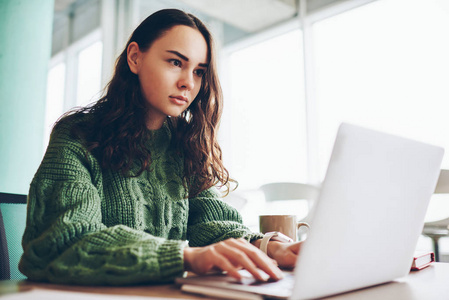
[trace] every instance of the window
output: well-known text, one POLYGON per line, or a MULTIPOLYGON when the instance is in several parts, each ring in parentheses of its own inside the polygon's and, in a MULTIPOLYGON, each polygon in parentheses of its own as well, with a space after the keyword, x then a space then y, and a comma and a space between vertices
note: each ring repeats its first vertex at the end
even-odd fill
MULTIPOLYGON (((306 131, 303 68, 302 31, 296 30, 231 53, 223 63, 228 73, 225 82, 225 110, 221 132, 224 160, 232 175, 240 182, 240 190, 253 189, 264 183, 274 181, 293 181, 306 182, 310 180, 323 179, 338 127, 341 122, 347 122, 442 146, 449 150, 449 119, 446 115, 449 110, 449 91, 446 86, 449 81, 449 2, 441 0, 378 0, 312 23, 309 49, 313 49, 313 80, 309 79, 314 93, 312 114, 307 115, 309 127, 306 131), (310 163, 308 175, 306 146, 313 147, 312 151, 319 154, 309 156, 310 163), (313 145, 306 145, 306 132, 313 138, 313 145)), ((430 221, 446 217, 449 210, 449 202, 446 198, 433 196, 426 219, 430 221)), ((309 20, 332 13, 330 8, 323 14, 314 14, 309 20)), ((449 168, 449 155, 445 155, 442 167, 449 168)), ((336 7, 336 12, 343 7, 336 7)))
POLYGON ((102 56, 102 41, 98 41, 79 52, 78 59, 77 86, 76 106, 84 106, 93 101, 98 100, 99 93, 101 89, 101 78, 102 56))
POLYGON ((63 113, 77 106, 84 106, 96 100, 100 97, 101 89, 102 56, 103 44, 101 40, 101 30, 96 30, 86 36, 52 57, 48 73, 45 123, 44 140, 44 151, 48 145, 49 137, 53 125, 63 113))
MULTIPOLYGON (((324 174, 338 125, 343 121, 349 122, 442 146, 449 150, 449 119, 447 115, 449 108, 449 91, 446 86, 449 81, 449 5, 447 1, 433 0, 381 0, 316 23, 313 28, 316 72, 317 122, 320 159, 320 174, 324 174)), ((427 219, 436 219, 447 216, 449 209, 449 202, 445 199, 436 198, 432 200, 427 219)), ((442 168, 449 168, 449 156, 445 155, 442 168)))
MULTIPOLYGON (((377 129, 440 145, 449 149, 449 137, 443 128, 449 128, 449 119, 447 113, 449 106, 447 84, 449 80, 449 38, 449 10, 443 10, 442 1, 434 0, 382 0, 314 24, 314 30, 317 83, 316 89, 319 115, 318 122, 322 171, 324 171, 338 124, 343 121, 347 121, 377 129)), ((446 156, 443 166, 449 167, 449 156, 446 156)))
POLYGON ((65 72, 66 70, 65 63, 60 62, 48 71, 47 80, 47 89, 46 102, 45 119, 44 142, 44 151, 48 144, 50 134, 54 123, 60 117, 63 112, 63 104, 65 85, 65 72))
POLYGON ((307 158, 306 151, 304 89, 303 70, 302 37, 301 31, 295 30, 231 53, 229 57, 228 70, 229 90, 225 90, 225 101, 224 132, 228 129, 228 134, 224 134, 223 153, 224 159, 232 177, 239 181, 241 189, 247 189, 256 188, 264 183, 276 181, 305 181, 307 177, 307 158))

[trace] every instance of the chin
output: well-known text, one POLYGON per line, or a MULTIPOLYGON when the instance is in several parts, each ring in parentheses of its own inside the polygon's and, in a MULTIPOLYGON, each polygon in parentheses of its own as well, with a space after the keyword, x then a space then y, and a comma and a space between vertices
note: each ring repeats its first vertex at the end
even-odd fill
POLYGON ((166 115, 169 117, 171 117, 175 118, 181 116, 184 111, 180 111, 182 112, 172 112, 166 115))

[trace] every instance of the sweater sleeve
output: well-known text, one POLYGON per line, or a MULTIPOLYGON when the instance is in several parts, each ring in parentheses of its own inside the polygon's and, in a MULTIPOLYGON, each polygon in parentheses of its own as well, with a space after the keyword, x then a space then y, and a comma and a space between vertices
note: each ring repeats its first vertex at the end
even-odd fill
POLYGON ((264 236, 259 233, 253 233, 247 227, 243 225, 241 216, 237 210, 223 201, 222 201, 219 192, 213 187, 202 192, 197 196, 189 201, 189 218, 187 235, 190 246, 195 247, 203 246, 215 243, 230 238, 246 238, 249 242, 264 236))
POLYGON ((85 148, 78 142, 70 138, 68 134, 54 133, 44 158, 30 186, 26 229, 22 241, 24 252, 19 265, 20 271, 32 280, 91 285, 109 284, 120 285, 148 282, 161 282, 172 281, 175 277, 183 275, 183 252, 186 242, 161 238, 123 225, 107 227, 102 222, 102 190, 96 187, 101 186, 101 176, 93 175, 102 172, 94 172, 94 168, 99 168, 98 162, 90 154, 86 154, 85 148))

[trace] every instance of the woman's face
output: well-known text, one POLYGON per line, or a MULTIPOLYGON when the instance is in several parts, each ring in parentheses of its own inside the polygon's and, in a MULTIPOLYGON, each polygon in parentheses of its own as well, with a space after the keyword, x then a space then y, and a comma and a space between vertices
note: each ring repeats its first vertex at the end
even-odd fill
POLYGON ((202 34, 197 30, 187 26, 179 25, 173 27, 156 40, 147 51, 141 52, 137 44, 133 41, 128 47, 128 63, 132 72, 138 76, 142 92, 148 105, 148 112, 146 123, 148 129, 157 129, 161 127, 167 116, 178 116, 187 109, 197 95, 200 89, 203 75, 208 67, 208 46, 202 34))

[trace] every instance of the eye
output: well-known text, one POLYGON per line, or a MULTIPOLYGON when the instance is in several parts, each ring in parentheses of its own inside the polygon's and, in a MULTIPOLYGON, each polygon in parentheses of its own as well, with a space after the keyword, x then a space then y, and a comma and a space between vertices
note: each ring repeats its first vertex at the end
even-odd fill
POLYGON ((170 58, 169 63, 177 67, 181 67, 182 66, 182 62, 180 60, 176 59, 171 59, 170 58))
POLYGON ((198 69, 193 72, 199 77, 203 77, 204 73, 205 75, 206 70, 204 69, 198 69))

